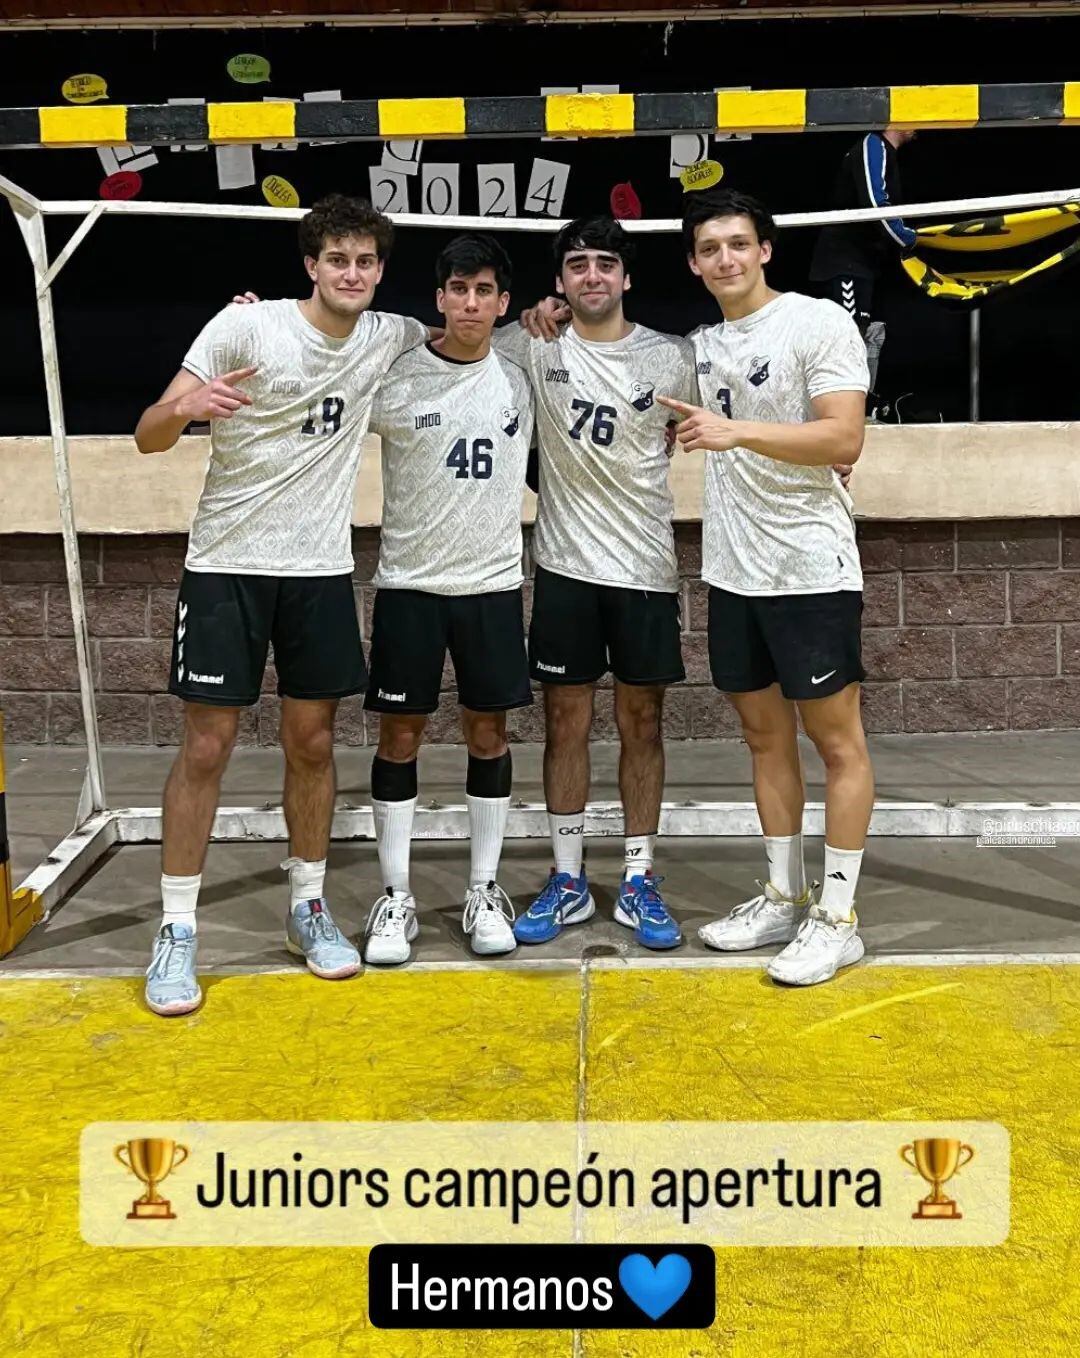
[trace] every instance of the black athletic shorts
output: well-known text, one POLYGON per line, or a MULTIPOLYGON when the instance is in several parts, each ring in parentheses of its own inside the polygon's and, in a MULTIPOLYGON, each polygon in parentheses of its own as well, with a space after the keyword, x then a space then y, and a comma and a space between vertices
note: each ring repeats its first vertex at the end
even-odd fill
POLYGON ((338 699, 365 691, 367 680, 351 576, 283 577, 185 571, 178 595, 169 686, 169 692, 189 702, 226 706, 251 706, 259 699, 269 646, 273 645, 279 696, 307 700, 338 699))
POLYGON ((437 709, 445 656, 448 650, 454 667, 460 705, 475 711, 502 711, 532 704, 525 643, 521 588, 458 597, 404 589, 380 589, 376 591, 371 652, 371 680, 364 706, 369 710, 390 713, 430 713, 437 709))
POLYGON ((862 592, 851 590, 801 595, 746 596, 710 586, 709 592, 708 635, 710 665, 714 686, 728 693, 758 691, 778 682, 785 697, 797 701, 829 696, 866 677, 861 660, 862 592))
POLYGON ((681 653, 679 598, 677 594, 586 582, 536 567, 533 607, 529 639, 531 676, 546 684, 592 684, 610 670, 620 682, 635 685, 668 685, 686 678, 681 653))

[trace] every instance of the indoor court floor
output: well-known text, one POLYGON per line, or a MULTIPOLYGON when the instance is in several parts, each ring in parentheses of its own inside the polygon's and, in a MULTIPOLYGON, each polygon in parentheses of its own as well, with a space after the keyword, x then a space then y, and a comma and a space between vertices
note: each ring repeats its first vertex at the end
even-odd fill
MULTIPOLYGON (((468 847, 459 841, 418 844, 413 883, 422 917, 412 965, 327 984, 299 969, 281 946, 284 846, 266 843, 212 846, 200 908, 201 1012, 164 1022, 142 1006, 142 971, 158 911, 156 847, 116 850, 61 909, 1 963, 0 1202, 0 1341, 5 1351, 37 1358, 174 1358, 178 1354, 319 1358, 343 1355, 671 1355, 876 1354, 909 1358, 1072 1354, 1080 1323, 1076 1261, 1080 1227, 1080 1073, 1080 838, 1059 838, 1055 848, 979 849, 972 840, 873 838, 859 895, 868 959, 822 987, 782 991, 763 974, 768 951, 728 959, 704 950, 695 928, 751 893, 763 856, 753 839, 664 840, 657 865, 689 941, 674 956, 648 956, 609 917, 622 857, 620 840, 593 840, 586 863, 598 897, 598 917, 549 946, 483 965, 464 951, 458 922, 468 847), (1008 1128, 1012 1146, 1012 1226, 1007 1244, 989 1249, 718 1249, 717 1321, 709 1331, 375 1331, 366 1322, 364 1250, 209 1249, 125 1251, 86 1246, 78 1230, 78 1143, 83 1126, 101 1120, 597 1120, 992 1120, 1008 1128)), ((1071 801, 1080 734, 875 738, 880 799, 1071 801)), ((8 748, 7 794, 16 881, 67 831, 83 766, 81 750, 8 748)), ((745 752, 738 744, 701 742, 670 748, 667 799, 747 799, 745 752)), ((335 845, 328 892, 341 926, 358 932, 379 884, 372 844, 335 845)), ((109 750, 105 756, 111 804, 155 805, 169 761, 168 751, 109 750)), ((249 804, 274 799, 280 771, 275 751, 238 751, 224 800, 249 804)), ((549 857, 543 840, 508 843, 501 880, 519 908, 534 894, 549 857)), ((421 756, 421 800, 462 801, 463 751, 439 747, 421 756)), ((370 751, 341 752, 341 797, 364 801, 370 751)), ((538 751, 517 747, 515 796, 538 801, 538 751)), ((614 751, 596 746, 594 797, 613 797, 614 751)), ((809 842, 808 869, 814 872, 821 841, 809 842)))

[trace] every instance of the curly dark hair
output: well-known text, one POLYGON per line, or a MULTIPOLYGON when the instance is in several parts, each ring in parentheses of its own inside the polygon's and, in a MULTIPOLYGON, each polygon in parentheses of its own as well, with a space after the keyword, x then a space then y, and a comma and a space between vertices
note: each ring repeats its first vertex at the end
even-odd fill
POLYGON ((682 238, 685 251, 690 258, 695 254, 696 229, 707 221, 735 216, 744 216, 751 219, 760 243, 775 243, 778 235, 778 227, 767 207, 756 198, 736 190, 723 189, 686 194, 682 227, 682 238))
POLYGON ((388 259, 393 245, 394 229, 391 220, 377 211, 368 200, 339 194, 331 194, 317 201, 300 223, 298 232, 300 248, 304 257, 318 258, 327 241, 350 236, 370 236, 375 240, 377 258, 383 263, 388 259))

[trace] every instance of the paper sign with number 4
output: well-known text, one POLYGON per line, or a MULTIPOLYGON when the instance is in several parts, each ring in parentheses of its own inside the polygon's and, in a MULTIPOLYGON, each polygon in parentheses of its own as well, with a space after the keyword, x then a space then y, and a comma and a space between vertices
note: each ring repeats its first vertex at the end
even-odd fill
POLYGON ((569 165, 536 158, 533 164, 524 206, 526 212, 553 217, 561 217, 569 173, 569 165))

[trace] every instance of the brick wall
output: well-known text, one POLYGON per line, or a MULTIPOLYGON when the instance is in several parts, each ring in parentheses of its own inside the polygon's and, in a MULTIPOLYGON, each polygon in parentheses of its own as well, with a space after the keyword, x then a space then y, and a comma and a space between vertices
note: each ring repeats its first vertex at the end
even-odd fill
MULTIPOLYGON (((1080 725, 1080 519, 861 525, 859 537, 866 577, 864 650, 869 679, 865 691, 867 728, 877 732, 1072 728, 1080 725)), ((168 668, 174 601, 186 543, 181 536, 85 538, 81 544, 102 737, 106 743, 173 744, 178 738, 181 705, 163 691, 168 668)), ((10 742, 80 743, 83 739, 62 551, 57 537, 0 536, 0 701, 10 742)), ((687 684, 670 690, 665 729, 672 739, 734 734, 730 705, 709 684, 706 638, 706 591, 700 581, 700 529, 686 524, 676 530, 683 589, 687 684)), ((355 532, 356 594, 367 637, 370 626, 378 531, 355 532)), ((243 716, 240 739, 244 744, 275 743, 278 702, 271 668, 260 705, 243 716)), ((366 722, 360 699, 342 703, 338 733, 343 744, 365 744, 374 736, 375 722, 366 722)), ((447 673, 441 707, 429 723, 432 740, 455 740, 460 727, 451 674, 447 673)), ((542 735, 540 707, 509 714, 514 740, 537 740, 542 735)), ((609 684, 598 694, 596 735, 615 735, 609 684)))

